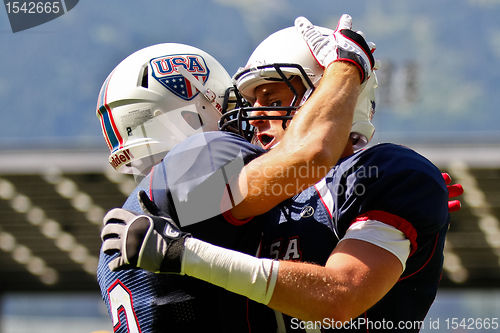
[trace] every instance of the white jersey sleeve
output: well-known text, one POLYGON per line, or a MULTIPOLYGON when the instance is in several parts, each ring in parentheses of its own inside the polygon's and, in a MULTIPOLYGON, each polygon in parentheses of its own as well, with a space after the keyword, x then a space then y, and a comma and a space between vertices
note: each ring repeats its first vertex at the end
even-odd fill
POLYGON ((410 241, 405 237, 404 233, 394 227, 379 221, 373 220, 354 222, 348 229, 345 235, 341 240, 342 241, 346 239, 356 239, 366 241, 382 248, 394 254, 400 261, 404 271, 410 252, 410 241))

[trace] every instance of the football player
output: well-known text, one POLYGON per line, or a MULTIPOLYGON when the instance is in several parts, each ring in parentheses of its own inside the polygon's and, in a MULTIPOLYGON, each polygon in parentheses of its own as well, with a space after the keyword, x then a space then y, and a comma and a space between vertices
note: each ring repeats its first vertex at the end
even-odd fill
MULTIPOLYGON (((104 137, 110 149, 109 163, 119 172, 132 174, 142 180, 123 205, 125 209, 139 213, 144 212, 138 200, 138 192, 143 189, 161 207, 173 216, 189 214, 195 209, 175 209, 165 172, 168 168, 169 180, 175 186, 175 176, 182 167, 176 158, 180 155, 170 154, 171 159, 164 159, 165 154, 178 143, 195 134, 201 133, 190 151, 195 153, 197 145, 223 150, 224 154, 215 154, 210 163, 199 162, 191 166, 189 173, 197 177, 207 175, 224 165, 232 158, 240 157, 243 164, 262 153, 262 149, 243 140, 236 140, 237 135, 226 133, 227 141, 244 141, 239 145, 221 144, 217 125, 223 105, 228 103, 232 81, 230 76, 217 60, 207 53, 192 46, 173 43, 166 43, 147 47, 132 54, 122 61, 109 75, 102 86, 97 103, 97 115, 100 121, 104 137)), ((158 275, 140 270, 109 271, 108 264, 115 258, 115 254, 101 251, 97 274, 99 286, 113 323, 114 332, 197 332, 216 329, 220 332, 248 332, 246 313, 247 299, 204 282, 185 276, 158 275)), ((183 225, 183 229, 200 238, 222 246, 252 254, 256 253, 260 233, 256 228, 258 223, 248 223, 239 227, 227 222, 224 218, 198 207, 203 213, 203 222, 183 225)))
MULTIPOLYGON (((109 265, 113 270, 133 266, 152 271, 192 276, 253 299, 285 314, 281 323, 292 330, 298 328, 295 319, 323 321, 324 325, 347 322, 344 328, 362 331, 387 323, 397 330, 400 324, 423 320, 435 296, 442 268, 444 241, 448 224, 448 190, 440 172, 432 163, 408 148, 392 144, 381 144, 359 151, 374 135, 371 120, 374 109, 373 89, 376 85, 372 52, 375 44, 366 43, 362 34, 351 30, 351 17, 343 15, 335 31, 315 27, 304 18, 297 19, 295 28, 281 30, 262 42, 249 59, 247 66, 235 75, 238 90, 253 106, 242 106, 222 120, 222 125, 245 134, 253 130, 256 138, 268 152, 249 162, 235 178, 226 182, 229 195, 239 199, 230 210, 232 217, 240 221, 262 214, 257 218, 266 220, 260 254, 263 259, 211 245, 179 229, 171 218, 136 214, 118 209, 107 213, 103 235, 105 251, 119 251, 119 256, 109 265)), ((147 205, 153 204, 143 197, 147 205)))
MULTIPOLYGON (((124 204, 123 208, 139 213, 145 212, 138 201, 138 193, 144 191, 186 231, 203 240, 246 253, 256 254, 261 218, 251 222, 234 218, 229 210, 237 199, 225 191, 227 182, 220 177, 220 169, 225 172, 224 177, 236 176, 243 165, 264 152, 262 148, 251 144, 238 135, 229 132, 239 132, 239 128, 230 125, 225 127, 226 132, 215 132, 222 109, 230 108, 232 82, 228 74, 216 60, 205 52, 186 45, 168 43, 145 48, 129 56, 115 68, 104 82, 98 98, 97 115, 110 150, 109 163, 119 172, 130 173, 143 179, 124 204), (189 200, 178 200, 181 193, 189 193, 189 200)), ((248 331, 251 317, 256 318, 248 311, 247 299, 195 279, 177 276, 160 276, 143 271, 131 270, 113 272, 107 267, 117 258, 113 251, 101 251, 98 272, 98 281, 116 332, 127 331, 155 332, 168 326, 170 330, 196 331, 208 327, 218 327, 219 331, 248 331)), ((274 316, 262 317, 251 323, 254 331, 274 330, 274 316)))

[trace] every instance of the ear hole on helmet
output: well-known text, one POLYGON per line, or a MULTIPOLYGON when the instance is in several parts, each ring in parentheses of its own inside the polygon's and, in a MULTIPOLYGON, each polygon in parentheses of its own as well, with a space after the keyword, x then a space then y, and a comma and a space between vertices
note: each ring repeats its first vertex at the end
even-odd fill
POLYGON ((144 68, 142 75, 141 84, 142 87, 147 88, 148 88, 148 68, 147 64, 144 68))
POLYGON ((195 130, 199 129, 203 126, 203 122, 201 117, 198 113, 190 111, 183 111, 182 110, 181 115, 186 122, 195 130))

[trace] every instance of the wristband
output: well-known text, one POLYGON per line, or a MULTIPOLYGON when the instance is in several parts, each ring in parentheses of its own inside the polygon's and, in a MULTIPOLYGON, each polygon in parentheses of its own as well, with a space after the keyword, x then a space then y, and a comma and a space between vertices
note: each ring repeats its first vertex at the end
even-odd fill
POLYGON ((182 260, 181 274, 185 274, 205 281, 223 288, 227 290, 247 297, 250 299, 267 305, 271 299, 277 279, 279 265, 279 261, 268 259, 261 259, 235 251, 213 245, 194 238, 188 238, 185 242, 185 248, 182 260))

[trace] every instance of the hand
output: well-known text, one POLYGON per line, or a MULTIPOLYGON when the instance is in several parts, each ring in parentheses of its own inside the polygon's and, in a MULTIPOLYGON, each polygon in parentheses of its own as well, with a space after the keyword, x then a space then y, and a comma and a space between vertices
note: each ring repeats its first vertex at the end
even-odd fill
POLYGON ((103 242, 103 251, 110 255, 118 252, 118 257, 113 259, 108 265, 112 271, 129 268, 141 268, 152 272, 173 273, 182 274, 181 265, 185 239, 191 235, 181 231, 169 217, 161 216, 138 215, 126 210, 117 208, 108 212, 103 220, 104 226, 101 233, 101 238, 103 242))
POLYGON ((295 21, 295 27, 303 37, 316 60, 321 66, 325 68, 333 62, 340 61, 345 61, 350 62, 357 66, 360 71, 362 84, 369 77, 375 65, 375 61, 372 54, 376 47, 374 43, 367 43, 364 38, 364 34, 359 31, 355 33, 352 29, 352 20, 351 16, 347 14, 343 14, 340 19, 337 27, 332 35, 325 35, 307 19, 304 17, 298 17, 295 21))
MULTIPOLYGON (((461 184, 457 184, 449 185, 452 181, 450 176, 446 173, 442 173, 442 175, 446 183, 449 194, 449 198, 454 198, 463 194, 463 188, 461 184)), ((448 203, 448 208, 449 212, 453 212, 457 211, 461 209, 461 204, 460 200, 449 200, 448 203)))
MULTIPOLYGON (((140 206, 144 213, 148 215, 156 216, 160 216, 170 218, 170 216, 165 212, 160 209, 149 197, 144 190, 140 190, 138 193, 138 199, 140 206)), ((180 229, 175 222, 171 221, 176 225, 177 229, 180 229)))

